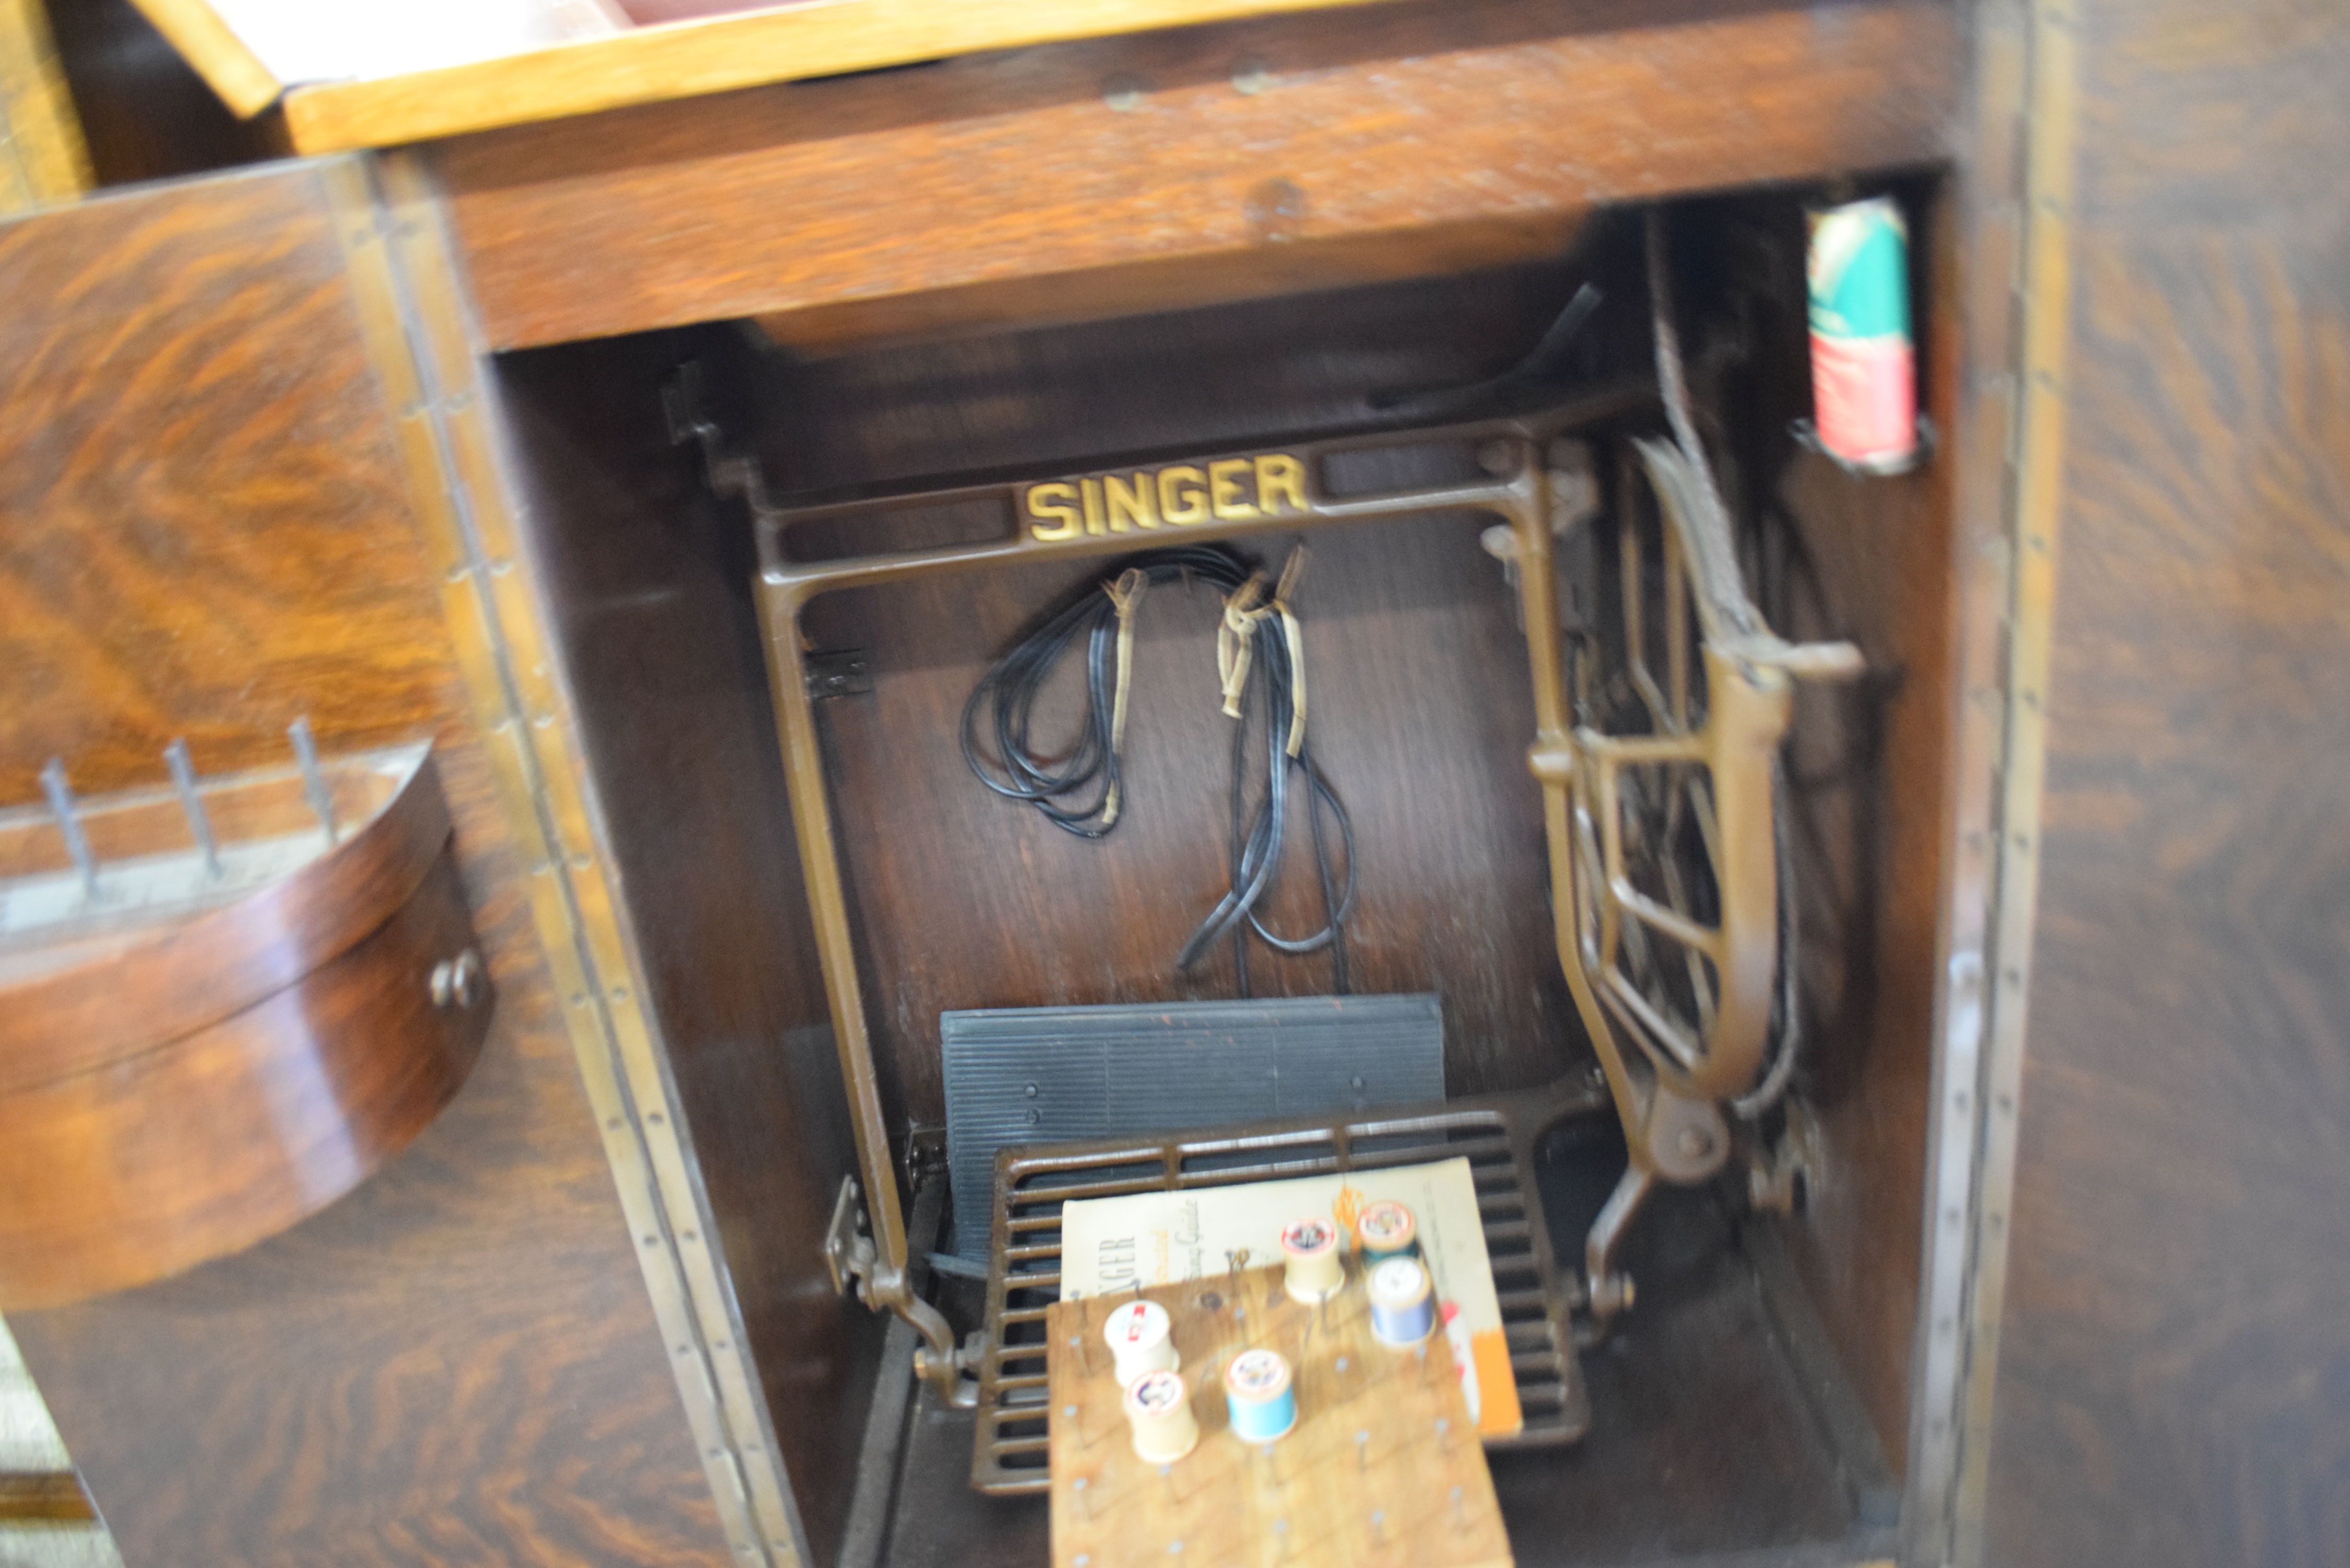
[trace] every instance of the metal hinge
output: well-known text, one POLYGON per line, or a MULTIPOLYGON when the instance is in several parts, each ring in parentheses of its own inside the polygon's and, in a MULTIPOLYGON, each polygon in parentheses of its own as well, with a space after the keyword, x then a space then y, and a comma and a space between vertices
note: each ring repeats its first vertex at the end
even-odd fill
POLYGON ((835 1293, 847 1295, 853 1285, 859 1299, 866 1301, 877 1258, 875 1243, 866 1232, 868 1218, 862 1203, 860 1189, 853 1176, 843 1179, 822 1248, 835 1293))
POLYGON ((900 1161, 901 1174, 907 1192, 918 1192, 926 1181, 945 1172, 948 1165, 946 1134, 944 1127, 914 1127, 910 1129, 900 1161))
POLYGON ((803 658, 806 690, 811 700, 822 700, 869 693, 874 689, 869 666, 863 649, 811 651, 803 658))

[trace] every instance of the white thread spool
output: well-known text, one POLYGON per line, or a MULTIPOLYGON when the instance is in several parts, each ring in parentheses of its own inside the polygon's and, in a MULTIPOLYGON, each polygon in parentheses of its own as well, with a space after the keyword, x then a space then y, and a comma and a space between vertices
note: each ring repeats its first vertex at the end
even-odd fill
POLYGON ((1344 1287, 1344 1267, 1336 1226, 1325 1219, 1310 1218, 1291 1222, 1282 1232, 1281 1244, 1285 1262, 1284 1284, 1288 1296, 1303 1304, 1313 1305, 1344 1287))
POLYGON ((1109 1314, 1103 1331, 1104 1339, 1114 1357, 1116 1381, 1123 1387, 1147 1373, 1179 1370, 1181 1358, 1171 1342, 1171 1321, 1165 1308, 1153 1301, 1138 1300, 1115 1309, 1109 1314))
POLYGON ((1191 1407, 1188 1387, 1180 1375, 1168 1369, 1145 1373, 1128 1384, 1121 1401, 1131 1428, 1131 1443, 1137 1455, 1149 1464, 1169 1464, 1186 1457, 1198 1443, 1200 1432, 1191 1407))

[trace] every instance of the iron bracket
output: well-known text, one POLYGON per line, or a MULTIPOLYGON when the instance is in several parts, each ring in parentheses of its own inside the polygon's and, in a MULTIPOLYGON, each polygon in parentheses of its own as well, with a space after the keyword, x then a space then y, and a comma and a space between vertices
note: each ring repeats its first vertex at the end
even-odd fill
POLYGON ((869 664, 863 649, 816 650, 804 655, 806 689, 810 699, 817 701, 871 693, 874 688, 869 664))
POLYGON ((847 1295, 853 1286, 859 1300, 871 1303, 870 1289, 878 1253, 874 1242, 866 1232, 868 1220, 856 1178, 844 1176, 823 1243, 823 1253, 836 1293, 847 1295))

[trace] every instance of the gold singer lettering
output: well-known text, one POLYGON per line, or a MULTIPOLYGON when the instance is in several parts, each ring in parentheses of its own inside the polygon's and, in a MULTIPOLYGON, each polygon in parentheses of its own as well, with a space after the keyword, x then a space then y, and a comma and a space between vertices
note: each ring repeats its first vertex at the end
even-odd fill
POLYGON ((1184 464, 1053 481, 1027 486, 1018 493, 1022 517, 1033 539, 1046 543, 1220 522, 1237 522, 1308 511, 1305 466, 1299 458, 1284 452, 1221 460, 1201 466, 1184 464))
POLYGON ((1074 504, 1075 490, 1066 483, 1051 483, 1032 486, 1024 496, 1024 506, 1030 515, 1032 536, 1042 541, 1066 540, 1076 535, 1081 525, 1074 504))
POLYGON ((1163 520, 1170 524, 1192 524, 1206 521, 1208 517, 1204 475, 1196 468, 1187 465, 1176 465, 1160 472, 1158 482, 1163 520))
POLYGON ((1128 522, 1139 528, 1154 529, 1160 525, 1155 504, 1155 488, 1146 474, 1137 473, 1131 488, 1115 473, 1102 476, 1108 526, 1114 531, 1124 531, 1128 522))

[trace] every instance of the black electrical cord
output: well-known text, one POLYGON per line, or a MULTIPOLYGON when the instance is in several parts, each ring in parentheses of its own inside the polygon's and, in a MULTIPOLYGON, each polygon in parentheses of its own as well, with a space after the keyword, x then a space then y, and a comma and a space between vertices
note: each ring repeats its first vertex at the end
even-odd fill
POLYGON ((1118 619, 1118 602, 1108 589, 1130 572, 1139 572, 1145 584, 1206 582, 1229 597, 1252 575, 1248 564, 1232 551, 1211 546, 1185 546, 1146 553, 1128 560, 1104 583, 1087 585, 1007 651, 973 688, 962 717, 962 748, 972 774, 1001 795, 1032 805, 1057 826, 1081 837, 1100 838, 1114 828, 1122 794, 1121 762, 1114 742, 1115 675, 1112 667, 1118 619), (1087 704, 1077 741, 1058 767, 1037 752, 1029 738, 1035 703, 1055 666, 1081 637, 1087 641, 1087 704), (992 706, 991 724, 999 768, 991 768, 977 744, 978 722, 983 706, 992 706), (1090 800, 1074 800, 1093 784, 1090 800))
POLYGON ((1287 750, 1295 717, 1294 671, 1287 639, 1274 618, 1266 618, 1251 629, 1255 640, 1249 684, 1243 689, 1232 753, 1230 890, 1195 931, 1177 959, 1178 970, 1189 970, 1217 940, 1232 938, 1243 994, 1247 989, 1245 932, 1249 930, 1276 950, 1298 956, 1331 947, 1336 992, 1346 994, 1349 979, 1342 928, 1355 894, 1355 843, 1349 818, 1330 784, 1314 763, 1303 735, 1294 758, 1287 750), (1303 938, 1285 938, 1266 928, 1256 912, 1275 882, 1286 834, 1292 774, 1306 787, 1310 834, 1327 919, 1319 929, 1303 938), (1266 773, 1264 796, 1251 815, 1245 806, 1251 710, 1262 706, 1266 773), (1335 884, 1321 810, 1326 805, 1336 819, 1347 868, 1343 891, 1335 884), (1261 685, 1267 695, 1261 705, 1256 695, 1261 685))
MULTIPOLYGON (((1136 597, 1145 587, 1195 582, 1213 586, 1228 606, 1245 605, 1243 590, 1263 580, 1248 561, 1224 546, 1191 545, 1152 551, 1121 561, 1107 580, 1090 585, 1044 618, 982 677, 966 701, 961 727, 962 754, 975 777, 1000 795, 1030 805, 1063 831, 1097 840, 1115 829, 1125 798, 1118 738, 1122 676, 1117 650, 1122 621, 1129 623, 1136 597), (1057 763, 1031 740, 1035 705, 1053 671, 1081 639, 1086 644, 1087 695, 1077 737, 1057 763), (995 750, 993 764, 979 745, 983 714, 995 750)), ((1357 888, 1351 823, 1332 786, 1313 762, 1298 718, 1287 607, 1271 612, 1226 618, 1247 641, 1248 667, 1233 740, 1229 891, 1180 950, 1175 967, 1187 971, 1219 940, 1232 940, 1241 993, 1248 994, 1245 939, 1250 931, 1278 950, 1297 955, 1331 948, 1336 989, 1344 994, 1349 982, 1343 927, 1357 888), (1275 885, 1288 821, 1288 795, 1295 781, 1306 786, 1311 838, 1326 918, 1321 929, 1301 939, 1269 930, 1256 913, 1275 885), (1251 712, 1263 713, 1265 751, 1264 795, 1251 813, 1246 803, 1251 712), (1343 887, 1332 865, 1324 807, 1336 818, 1345 865, 1343 887)))

